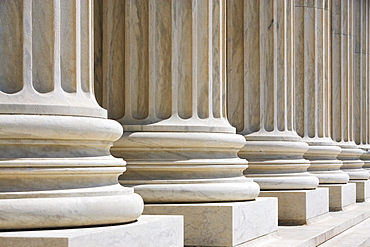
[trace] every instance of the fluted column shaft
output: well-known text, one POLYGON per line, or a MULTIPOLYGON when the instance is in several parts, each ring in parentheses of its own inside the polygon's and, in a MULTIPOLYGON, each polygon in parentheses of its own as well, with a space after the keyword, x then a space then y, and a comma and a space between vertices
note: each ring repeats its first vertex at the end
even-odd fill
POLYGON ((262 189, 313 189, 318 185, 318 179, 307 172, 309 161, 303 159, 303 154, 308 150, 308 145, 302 141, 293 128, 293 104, 294 100, 293 87, 293 7, 294 1, 279 0, 275 1, 243 0, 228 1, 228 69, 228 108, 229 120, 246 139, 246 144, 240 152, 239 156, 248 160, 249 168, 243 173, 248 177, 253 177, 262 189))
POLYGON ((350 179, 368 179, 369 175, 362 167, 364 163, 359 158, 364 152, 357 147, 354 141, 354 116, 355 118, 353 105, 354 99, 354 84, 353 41, 353 9, 354 1, 348 1, 344 0, 340 1, 332 0, 331 4, 332 8, 332 84, 333 88, 332 93, 332 136, 334 141, 336 141, 338 146, 342 148, 341 152, 338 157, 343 163, 342 169, 349 174, 350 179))
POLYGON ((303 155, 306 159, 310 160, 311 164, 308 170, 319 178, 320 183, 347 183, 350 177, 340 169, 343 163, 336 158, 341 151, 340 147, 336 146, 330 136, 330 122, 329 117, 331 105, 329 101, 330 88, 328 75, 330 74, 327 56, 331 54, 327 50, 329 49, 327 41, 330 21, 329 1, 317 1, 295 0, 295 91, 296 95, 295 106, 295 128, 297 132, 309 146, 308 151, 303 155))
POLYGON ((235 130, 226 119, 225 66, 225 0, 209 1, 185 0, 163 1, 101 1, 99 7, 101 22, 99 36, 96 41, 100 46, 96 48, 96 64, 98 89, 97 94, 103 106, 107 108, 110 117, 120 122, 126 132, 122 138, 114 144, 112 151, 114 155, 124 158, 127 162, 128 171, 122 176, 120 182, 134 187, 136 192, 143 196, 145 202, 187 202, 230 201, 254 199, 258 194, 259 186, 243 176, 242 172, 247 166, 247 162, 237 157, 237 151, 245 144, 242 136, 236 135, 235 130))
POLYGON ((106 119, 106 111, 97 104, 93 93, 92 32, 92 1, 41 1, 37 0, 29 1, 0 1, 0 111, 0 208, 1 212, 0 229, 13 229, 67 227, 121 223, 133 221, 139 217, 143 209, 143 200, 130 189, 119 186, 118 177, 125 169, 123 160, 112 157, 109 152, 111 144, 121 136, 122 130, 118 123, 106 119))
POLYGON ((370 114, 369 107, 370 107, 369 102, 369 66, 368 62, 369 57, 368 53, 369 17, 369 2, 365 0, 356 0, 354 3, 354 49, 353 53, 354 59, 354 91, 358 97, 354 97, 354 140, 360 149, 361 149, 365 152, 360 157, 364 162, 364 168, 370 168, 370 154, 369 131, 370 126, 369 115, 370 114))

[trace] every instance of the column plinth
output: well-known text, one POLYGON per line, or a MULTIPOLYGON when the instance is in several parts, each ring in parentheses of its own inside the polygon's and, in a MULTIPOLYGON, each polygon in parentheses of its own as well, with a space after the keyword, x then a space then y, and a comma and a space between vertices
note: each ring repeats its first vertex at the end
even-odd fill
POLYGON ((97 49, 96 71, 102 74, 96 79, 98 100, 108 109, 109 117, 121 123, 125 133, 114 145, 111 150, 114 156, 124 158, 127 163, 127 172, 120 177, 121 184, 134 187, 135 191, 141 195, 146 203, 154 203, 236 201, 251 200, 256 198, 260 187, 249 178, 245 178, 242 173, 247 167, 247 161, 238 157, 237 153, 245 142, 244 138, 237 134, 226 118, 225 65, 225 1, 180 1, 147 1, 103 2, 102 7, 100 38, 101 50, 97 49), (117 62, 114 66, 107 66, 114 58, 117 62))
POLYGON ((118 176, 125 171, 125 162, 110 155, 109 149, 122 133, 122 128, 117 122, 106 119, 106 111, 97 104, 93 93, 92 44, 92 1, 9 1, 2 3, 0 11, 0 54, 3 59, 0 65, 0 205, 1 212, 0 230, 41 228, 74 227, 123 223, 135 221, 143 212, 143 202, 139 195, 133 193, 133 189, 120 186, 118 182, 118 176))

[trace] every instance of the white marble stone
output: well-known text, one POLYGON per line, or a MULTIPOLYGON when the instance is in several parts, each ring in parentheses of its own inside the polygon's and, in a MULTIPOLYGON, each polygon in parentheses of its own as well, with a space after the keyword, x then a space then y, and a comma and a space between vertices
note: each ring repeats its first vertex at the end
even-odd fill
POLYGON ((225 203, 171 204, 146 204, 143 214, 184 215, 185 246, 235 246, 242 243, 277 230, 277 198, 257 198, 253 201, 225 203))
POLYGON ((133 188, 125 188, 119 185, 117 177, 125 171, 125 162, 110 155, 110 148, 114 141, 122 136, 122 128, 117 122, 107 119, 107 111, 98 105, 94 97, 92 60, 93 22, 92 1, 65 1, 58 0, 45 2, 37 1, 0 1, 0 55, 2 59, 0 63, 0 223, 0 230, 53 228, 58 227, 77 227, 132 222, 140 216, 144 206, 142 198, 133 192, 133 188))
POLYGON ((306 224, 308 220, 315 217, 329 212, 329 193, 327 188, 318 188, 315 190, 294 190, 290 191, 286 190, 268 191, 261 191, 260 196, 263 197, 278 197, 278 209, 279 225, 299 225, 306 224))
POLYGON ((356 185, 356 201, 359 202, 363 202, 367 199, 370 198, 370 180, 352 180, 349 182, 357 184, 356 185))
POLYGON ((295 0, 295 20, 294 31, 295 39, 294 43, 295 47, 295 64, 295 92, 295 114, 294 118, 296 131, 309 146, 308 150, 304 154, 304 158, 310 160, 310 165, 308 171, 318 177, 320 183, 347 183, 350 177, 340 169, 343 163, 336 158, 341 151, 341 147, 336 146, 330 136, 330 132, 331 120, 329 116, 331 108, 330 97, 331 92, 330 87, 331 82, 329 75, 331 68, 330 60, 328 60, 330 45, 327 40, 331 28, 328 22, 331 17, 328 8, 328 1, 307 1, 295 0))
POLYGON ((182 247, 184 243, 183 226, 183 216, 149 216, 145 215, 140 217, 136 222, 128 224, 101 227, 49 230, 27 231, 0 232, 0 246, 5 247, 39 247, 43 246, 64 247, 120 247, 124 246, 131 247, 141 247, 145 246, 162 247, 182 247))
POLYGON ((239 157, 247 159, 249 168, 244 171, 245 176, 251 178, 260 185, 262 190, 288 189, 313 189, 317 187, 319 181, 315 176, 307 172, 310 162, 302 157, 307 150, 309 146, 299 137, 294 129, 294 67, 293 52, 294 28, 293 24, 294 16, 294 1, 286 1, 232 0, 228 1, 227 46, 228 112, 228 118, 239 134, 243 135, 246 139, 246 145, 238 152, 239 157))
MULTIPOLYGON (((347 207, 342 211, 332 212, 310 219, 307 225, 301 226, 279 226, 276 234, 269 235, 253 240, 239 246, 242 247, 313 247, 318 246, 331 239, 341 239, 340 245, 341 244, 346 247, 352 246, 350 243, 357 238, 351 238, 351 234, 347 234, 347 230, 356 229, 353 233, 357 231, 361 232, 361 235, 354 234, 353 236, 357 235, 359 242, 369 237, 368 233, 369 229, 368 225, 363 226, 362 221, 369 222, 370 212, 370 203, 366 202, 362 203, 347 207), (345 238, 350 238, 349 241, 345 238)), ((338 245, 326 245, 332 247, 338 245)))
POLYGON ((246 141, 242 136, 235 134, 235 128, 228 122, 226 114, 226 29, 226 1, 185 1, 181 0, 167 1, 145 1, 103 1, 96 5, 97 18, 95 42, 103 47, 96 50, 96 82, 99 102, 107 108, 109 117, 121 123, 125 133, 114 145, 111 150, 113 155, 124 159, 127 163, 127 171, 119 179, 122 185, 133 186, 146 203, 203 202, 252 200, 258 196, 259 186, 250 178, 244 178, 243 172, 247 167, 247 161, 238 157, 237 153, 246 141))
POLYGON ((354 56, 355 52, 354 45, 354 29, 357 24, 353 19, 361 14, 358 13, 354 14, 354 1, 332 1, 332 14, 331 55, 332 61, 342 61, 340 62, 333 62, 331 74, 332 81, 331 100, 332 98, 331 107, 332 107, 331 116, 332 123, 331 130, 331 136, 336 143, 341 149, 341 151, 337 158, 343 162, 341 169, 349 175, 351 180, 367 180, 370 174, 361 167, 365 164, 359 157, 363 154, 363 150, 359 149, 355 142, 361 143, 359 136, 358 121, 356 118, 361 118, 362 114, 358 111, 360 106, 361 91, 358 86, 359 79, 356 71, 359 66, 354 63, 354 56))
POLYGON ((319 187, 328 188, 329 190, 329 210, 332 211, 336 211, 343 210, 343 208, 349 205, 356 203, 356 184, 354 183, 349 183, 347 184, 323 184, 319 185, 319 187))

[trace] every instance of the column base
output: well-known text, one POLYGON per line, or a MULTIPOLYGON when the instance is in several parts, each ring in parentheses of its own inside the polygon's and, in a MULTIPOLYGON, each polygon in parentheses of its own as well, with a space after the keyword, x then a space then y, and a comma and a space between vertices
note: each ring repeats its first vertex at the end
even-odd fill
POLYGON ((329 210, 332 211, 339 211, 343 210, 343 208, 349 205, 356 203, 356 185, 353 183, 350 183, 346 184, 325 184, 319 185, 319 187, 324 188, 328 188, 329 190, 329 210))
POLYGON ((101 227, 80 228, 72 229, 29 231, 0 232, 0 246, 24 247, 39 246, 74 247, 115 247, 128 246, 133 247, 152 246, 154 242, 156 246, 183 246, 183 220, 182 216, 151 216, 147 215, 139 218, 137 222, 121 225, 101 227))
POLYGON ((254 201, 213 203, 173 204, 146 204, 144 210, 144 214, 171 215, 183 215, 185 224, 185 246, 235 246, 242 243, 277 230, 277 198, 257 198, 254 201))
POLYGON ((356 202, 363 202, 367 199, 370 198, 370 180, 351 180, 348 182, 353 183, 357 184, 356 185, 356 202))
POLYGON ((265 191, 261 191, 259 197, 278 197, 278 219, 279 225, 301 225, 306 224, 308 219, 321 215, 329 211, 329 193, 327 188, 318 188, 314 190, 299 190, 265 191))

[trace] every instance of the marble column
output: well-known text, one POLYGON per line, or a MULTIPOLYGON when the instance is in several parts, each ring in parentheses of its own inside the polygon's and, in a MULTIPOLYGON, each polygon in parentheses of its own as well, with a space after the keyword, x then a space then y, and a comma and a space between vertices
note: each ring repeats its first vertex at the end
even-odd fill
POLYGON ((319 0, 315 1, 295 0, 295 97, 295 128, 297 132, 309 146, 308 151, 304 154, 304 158, 308 159, 311 163, 308 171, 318 177, 320 184, 328 184, 347 183, 350 177, 340 169, 343 163, 336 158, 341 150, 330 137, 330 85, 328 51, 329 47, 328 45, 329 11, 328 1, 319 0))
POLYGON ((369 109, 370 105, 369 96, 369 63, 368 51, 369 19, 369 2, 365 0, 356 0, 354 3, 354 54, 353 52, 354 60, 354 93, 356 93, 358 97, 354 97, 354 139, 359 148, 365 152, 360 157, 364 164, 363 168, 370 169, 370 145, 369 140, 370 120, 369 122, 370 113, 369 109))
POLYGON ((249 168, 244 172, 245 176, 253 178, 260 186, 262 190, 293 189, 315 189, 318 185, 318 179, 313 175, 307 172, 309 161, 304 159, 303 155, 308 149, 308 144, 302 141, 293 128, 293 104, 294 100, 293 81, 294 76, 293 45, 293 7, 294 1, 278 0, 279 1, 239 0, 230 1, 229 10, 228 39, 228 69, 228 116, 231 123, 246 140, 246 145, 239 151, 239 156, 248 160, 249 168))
POLYGON ((127 163, 127 171, 120 178, 121 184, 133 186, 136 192, 141 195, 146 203, 202 202, 251 200, 256 198, 260 187, 249 178, 244 178, 242 171, 247 168, 247 160, 238 158, 237 153, 244 144, 244 138, 237 134, 226 118, 225 67, 225 1, 186 1, 182 0, 168 1, 138 1, 101 1, 101 17, 100 40, 95 41, 101 44, 96 55, 96 70, 101 72, 96 81, 101 104, 108 109, 109 117, 121 123, 125 132, 121 139, 116 142, 111 150, 116 157, 123 157, 127 163))
POLYGON ((93 91, 92 1, 69 1, 63 0, 45 1, 35 0, 31 1, 16 0, 0 2, 0 152, 0 230, 37 228, 74 227, 132 222, 142 214, 143 202, 139 195, 133 193, 133 189, 121 187, 118 182, 118 176, 126 170, 124 161, 111 156, 109 150, 113 142, 121 136, 122 128, 117 122, 106 119, 106 111, 97 104, 93 91))
POLYGON ((354 119, 359 116, 354 113, 354 102, 358 97, 358 91, 354 95, 355 85, 354 78, 353 27, 353 11, 354 1, 340 0, 331 0, 332 12, 332 66, 331 70, 332 74, 332 130, 332 137, 342 149, 338 157, 343 163, 342 170, 346 172, 350 176, 350 180, 367 180, 369 177, 369 173, 361 167, 364 165, 364 162, 358 158, 363 154, 363 150, 359 149, 354 141, 354 119))
POLYGON ((97 0, 96 10, 99 20, 96 24, 95 57, 96 78, 98 101, 107 108, 109 117, 120 122, 124 130, 122 138, 115 142, 111 150, 113 155, 124 158, 127 162, 127 171, 120 178, 120 183, 132 187, 143 197, 145 204, 144 214, 164 215, 183 215, 185 224, 184 231, 185 245, 198 246, 234 246, 277 230, 277 198, 256 198, 259 193, 259 186, 250 178, 246 178, 242 173, 247 167, 247 161, 238 157, 237 152, 245 145, 245 139, 235 131, 228 121, 226 114, 226 97, 225 0, 167 0, 155 1, 151 0, 101 1, 97 0))
POLYGON ((317 177, 307 171, 310 164, 303 156, 309 147, 295 131, 293 122, 294 108, 294 32, 293 20, 294 12, 294 1, 288 0, 271 1, 267 0, 233 0, 228 2, 228 25, 227 62, 228 96, 228 118, 239 133, 245 137, 246 143, 237 155, 248 160, 249 168, 243 172, 247 178, 253 178, 261 187, 260 197, 277 197, 279 224, 285 225, 306 224, 307 220, 329 211, 328 188, 317 188, 319 181, 317 177))

